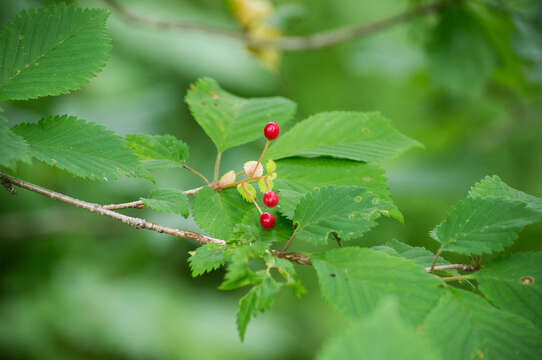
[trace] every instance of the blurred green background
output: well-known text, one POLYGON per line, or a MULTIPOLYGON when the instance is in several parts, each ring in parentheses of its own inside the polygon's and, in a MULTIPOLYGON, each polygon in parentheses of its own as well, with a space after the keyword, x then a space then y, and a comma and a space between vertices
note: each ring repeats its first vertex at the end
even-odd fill
MULTIPOLYGON (((449 208, 465 196, 470 186, 487 174, 496 174, 513 187, 542 197, 542 6, 540 1, 470 1, 461 8, 450 8, 440 16, 430 16, 324 50, 283 53, 280 67, 271 71, 235 40, 193 32, 163 31, 124 21, 113 11, 108 26, 113 42, 113 54, 105 70, 89 85, 71 95, 2 104, 11 125, 25 121, 34 122, 46 115, 68 114, 105 125, 120 135, 139 132, 175 135, 190 145, 189 164, 211 177, 215 153, 214 146, 190 116, 183 98, 189 84, 199 77, 212 76, 227 90, 245 97, 282 95, 298 103, 297 121, 317 112, 332 110, 381 111, 404 133, 426 144, 425 151, 415 150, 385 165, 393 197, 405 216, 404 226, 384 218, 378 227, 357 242, 361 245, 381 244, 393 238, 415 245, 436 248, 427 233, 444 218, 449 208)), ((244 344, 239 341, 235 325, 237 303, 243 292, 219 292, 216 288, 224 274, 220 271, 192 280, 186 260, 195 244, 155 233, 140 231, 21 189, 15 197, 0 191, 0 358, 13 359, 312 359, 326 339, 348 323, 321 300, 312 268, 297 266, 308 292, 300 301, 287 293, 281 294, 272 309, 250 323, 244 344)), ((427 1, 277 0, 272 22, 281 24, 288 35, 308 34, 340 26, 375 21, 427 1)), ((36 162, 18 169, 17 177, 93 202, 108 203, 131 201, 147 194, 153 185, 142 180, 128 179, 103 183, 85 182, 36 162)), ((189 21, 231 29, 239 28, 225 0, 126 0, 121 3, 135 13, 153 17, 189 21)), ((264 142, 257 142, 225 152, 221 172, 240 168, 240 163, 257 157, 264 142)), ((158 186, 186 189, 200 185, 198 177, 181 170, 167 170, 157 175, 158 186)), ((0 1, 0 26, 22 9, 47 5, 55 1, 7 0, 0 1)), ((542 249, 542 224, 526 227, 512 251, 542 249)), ((143 210, 125 210, 127 214, 141 215, 155 222, 198 231, 193 221, 143 210)), ((101 0, 69 1, 87 7, 107 7, 101 0)))

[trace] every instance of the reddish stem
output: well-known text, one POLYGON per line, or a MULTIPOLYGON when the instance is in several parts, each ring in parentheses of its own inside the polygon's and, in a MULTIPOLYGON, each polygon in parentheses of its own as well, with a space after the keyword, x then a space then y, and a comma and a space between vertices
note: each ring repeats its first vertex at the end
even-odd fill
POLYGON ((253 202, 260 214, 261 215, 263 213, 261 209, 251 194, 248 190, 245 183, 242 183, 242 185, 246 192, 250 198, 252 202, 253 202))

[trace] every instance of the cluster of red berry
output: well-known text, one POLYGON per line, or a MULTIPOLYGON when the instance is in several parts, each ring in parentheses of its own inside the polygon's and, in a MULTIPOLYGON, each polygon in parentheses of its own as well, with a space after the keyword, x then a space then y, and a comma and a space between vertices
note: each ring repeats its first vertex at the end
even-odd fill
MULTIPOLYGON (((277 138, 279 134, 279 127, 277 123, 273 122, 269 122, 264 129, 264 134, 268 141, 268 142, 277 138)), ((270 229, 274 227, 276 222, 274 215, 268 212, 262 212, 260 218, 260 223, 262 227, 266 229, 270 229)), ((263 202, 267 207, 271 208, 277 205, 279 201, 278 194, 274 191, 267 191, 263 196, 263 202)))

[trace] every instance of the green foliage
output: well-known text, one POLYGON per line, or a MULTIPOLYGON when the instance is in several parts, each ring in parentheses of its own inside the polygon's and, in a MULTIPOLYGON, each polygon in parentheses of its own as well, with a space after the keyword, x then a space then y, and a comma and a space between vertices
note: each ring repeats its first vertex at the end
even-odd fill
MULTIPOLYGON (((427 267, 431 265, 433 260, 435 256, 432 252, 422 247, 414 247, 394 239, 386 243, 384 246, 373 247, 373 249, 385 252, 388 254, 402 257, 411 260, 415 263, 423 267, 427 267)), ((439 257, 435 265, 446 265, 450 263, 441 257, 439 257)))
POLYGON ((511 187, 502 181, 498 176, 494 175, 495 176, 488 176, 483 179, 472 187, 469 193, 469 197, 474 198, 480 198, 495 197, 512 201, 520 201, 526 204, 526 207, 542 212, 542 199, 522 192, 511 187))
POLYGON ((278 177, 275 181, 280 197, 279 209, 287 218, 292 219, 297 205, 306 193, 315 189, 331 185, 350 185, 366 188, 381 198, 390 201, 391 205, 389 209, 390 214, 401 221, 403 220, 401 214, 395 205, 391 204, 391 198, 383 170, 376 165, 341 159, 323 158, 308 159, 298 158, 291 158, 277 161, 278 177))
POLYGON ((235 189, 228 188, 218 192, 209 187, 204 187, 202 190, 198 191, 194 197, 192 204, 193 215, 195 220, 205 231, 214 236, 221 238, 229 239, 232 231, 235 225, 241 222, 245 214, 253 205, 246 203, 239 195, 235 189))
POLYGON ((438 353, 428 342, 424 336, 402 320, 398 312, 398 305, 389 299, 382 302, 365 318, 358 322, 344 333, 330 340, 324 347, 318 357, 319 360, 353 359, 365 360, 382 359, 425 360, 436 360, 441 359, 438 353), (384 344, 382 339, 386 339, 384 344))
POLYGON ((135 134, 125 136, 129 145, 148 170, 160 168, 175 168, 183 166, 189 155, 189 150, 187 145, 182 141, 170 135, 157 135, 135 134))
POLYGON ((30 147, 30 155, 50 165, 66 171, 75 176, 92 180, 106 180, 115 179, 120 176, 145 177, 149 176, 143 168, 124 140, 102 126, 69 116, 46 117, 35 124, 23 123, 12 128, 13 132, 26 140, 30 147))
POLYGON ((444 360, 458 360, 480 358, 496 360, 501 359, 538 359, 542 350, 542 332, 527 320, 518 316, 493 307, 479 296, 467 291, 450 288, 447 294, 442 297, 438 305, 430 312, 425 321, 423 328, 435 348, 439 349, 444 360))
POLYGON ((188 260, 192 272, 192 276, 195 277, 199 276, 207 272, 210 272, 219 268, 225 264, 226 259, 224 253, 226 249, 222 246, 214 243, 210 243, 200 247, 194 252, 191 255, 188 260))
POLYGON ((154 189, 149 194, 147 198, 141 198, 145 206, 157 211, 179 214, 186 218, 189 216, 189 205, 187 196, 182 191, 174 189, 154 189))
POLYGON ((44 96, 64 94, 77 89, 84 85, 104 67, 111 47, 105 28, 108 12, 100 9, 81 9, 71 6, 60 5, 52 7, 28 10, 21 13, 6 25, 0 33, 0 90, 0 100, 14 100, 29 99, 44 96))
POLYGON ((247 325, 251 318, 255 317, 258 312, 262 312, 271 308, 275 297, 279 291, 281 287, 279 283, 275 281, 270 277, 265 277, 261 283, 252 287, 249 291, 240 301, 240 308, 237 317, 237 325, 240 338, 244 340, 247 325))
POLYGON ((0 145, 0 166, 3 166, 7 168, 14 168, 17 161, 21 161, 29 163, 31 162, 30 152, 30 148, 24 139, 11 131, 7 125, 7 120, 1 116, 1 108, 0 110, 0 145))
POLYGON ((390 203, 374 194, 364 188, 351 186, 328 186, 308 193, 301 199, 296 209, 293 220, 296 225, 296 238, 314 244, 326 244, 329 235, 334 232, 342 240, 348 241, 360 237, 369 230, 376 225, 376 220, 390 208, 390 203))
POLYGON ((381 300, 390 296, 395 296, 398 300, 399 311, 404 319, 415 325, 420 324, 429 312, 436 304, 440 295, 438 286, 440 282, 432 276, 425 273, 424 269, 410 260, 365 248, 348 247, 329 251, 323 254, 313 254, 312 260, 318 276, 321 294, 333 308, 349 317, 358 318, 364 317, 373 311, 381 300))
POLYGON ((316 114, 297 124, 290 131, 276 139, 265 156, 269 159, 278 159, 295 156, 305 156, 309 157, 324 156, 370 162, 394 158, 403 152, 415 146, 422 146, 418 142, 402 134, 392 127, 391 122, 378 113, 341 112, 340 111, 316 114))
POLYGON ((244 340, 246 328, 251 318, 255 317, 259 313, 269 309, 272 305, 274 298, 282 287, 287 286, 293 289, 294 295, 299 296, 305 292, 304 288, 299 281, 295 280, 295 271, 293 266, 289 261, 277 258, 267 252, 261 243, 256 243, 251 246, 247 246, 234 249, 229 252, 228 257, 229 262, 224 281, 218 289, 225 290, 231 290, 249 285, 253 285, 251 289, 240 299, 240 307, 237 317, 237 325, 240 338, 244 340), (253 270, 249 263, 250 259, 259 258, 265 262, 265 267, 259 270, 253 270), (279 281, 272 275, 271 271, 277 271, 279 276, 284 281, 279 281))
POLYGON ((216 81, 208 78, 204 78, 197 81, 190 89, 186 97, 186 101, 195 119, 215 144, 220 153, 230 148, 247 143, 263 137, 263 129, 266 123, 272 121, 277 122, 281 128, 292 120, 296 110, 296 104, 289 100, 279 97, 252 99, 244 99, 234 95, 220 88, 216 81))
POLYGON ((481 271, 475 273, 475 277, 479 282, 479 289, 490 301, 501 309, 521 316, 531 321, 540 329, 542 329, 542 309, 540 305, 542 302, 542 252, 530 252, 528 253, 517 253, 507 255, 484 266, 481 271))
POLYGON ((491 45, 485 35, 484 30, 476 18, 462 6, 451 6, 443 12, 428 44, 428 69, 432 82, 438 87, 444 88, 454 94, 479 93, 483 90, 497 64, 497 57, 491 45))
POLYGON ((540 213, 526 207, 524 203, 517 201, 510 201, 494 197, 487 198, 467 198, 456 205, 450 212, 445 220, 432 231, 433 238, 441 243, 440 251, 448 251, 463 254, 484 254, 502 250, 514 242, 523 227, 540 219, 540 213))

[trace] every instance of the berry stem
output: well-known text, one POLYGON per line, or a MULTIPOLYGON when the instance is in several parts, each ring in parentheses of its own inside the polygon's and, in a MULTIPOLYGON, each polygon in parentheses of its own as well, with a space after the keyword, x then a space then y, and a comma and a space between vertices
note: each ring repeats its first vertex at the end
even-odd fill
POLYGON ((258 167, 261 162, 262 159, 270 143, 270 140, 267 140, 263 150, 251 175, 253 176, 256 171, 257 171, 258 167))
POLYGON ((268 180, 267 176, 264 176, 264 183, 265 181, 267 191, 270 191, 268 180))
POLYGON ((263 177, 263 176, 261 177, 248 177, 246 178, 232 183, 221 187, 219 188, 222 189, 227 188, 239 185, 250 181, 259 179, 263 177))
POLYGON ((245 184, 246 183, 242 183, 242 185, 246 192, 250 198, 252 202, 253 202, 260 214, 261 216, 263 212, 251 194, 248 190, 245 184))

